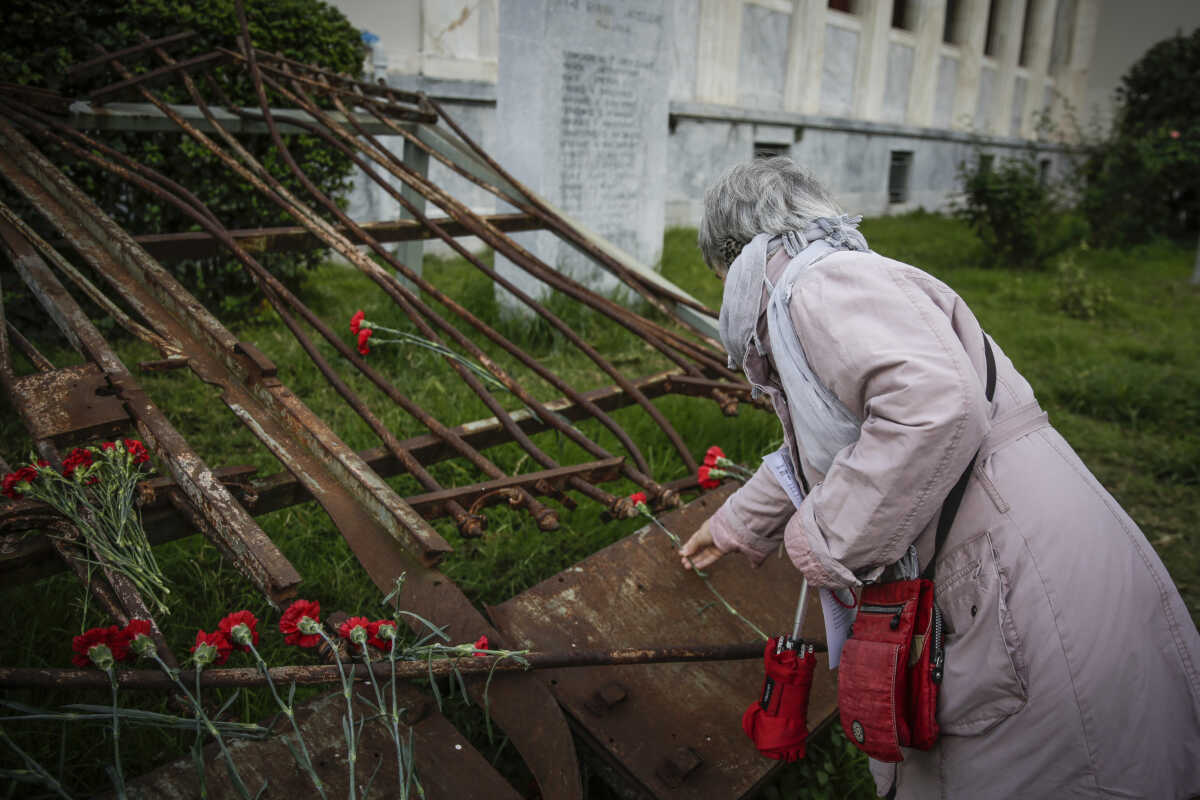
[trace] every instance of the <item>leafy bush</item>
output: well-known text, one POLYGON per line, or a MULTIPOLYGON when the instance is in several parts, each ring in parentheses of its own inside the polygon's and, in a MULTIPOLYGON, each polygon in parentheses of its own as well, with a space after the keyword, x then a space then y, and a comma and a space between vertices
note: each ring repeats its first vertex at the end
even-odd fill
POLYGON ((955 216, 964 221, 975 231, 984 244, 983 257, 985 265, 1033 269, 1043 269, 1052 257, 1079 241, 1084 233, 1083 221, 1066 211, 1059 191, 1042 179, 1035 155, 1029 153, 995 163, 981 158, 960 164, 959 175, 963 185, 963 196, 954 209, 955 216))
POLYGON ((1099 244, 1118 245, 1146 241, 1156 236, 1192 237, 1200 230, 1200 86, 1194 78, 1200 71, 1200 27, 1189 36, 1178 35, 1154 45, 1123 78, 1116 92, 1117 107, 1112 132, 1088 146, 1082 168, 1084 183, 1082 209, 1092 224, 1095 239, 1099 244))
MULTIPOLYGON (((88 91, 122 79, 109 69, 67 86, 64 82, 67 68, 95 56, 94 43, 112 51, 139 43, 138 33, 154 38, 189 30, 197 34, 170 51, 179 60, 224 47, 236 49, 238 28, 233 0, 186 4, 155 0, 10 0, 0 14, 8 43, 0 53, 0 80, 54 89, 73 96, 85 96, 88 91)), ((262 227, 295 223, 220 164, 217 158, 185 134, 173 132, 103 132, 101 141, 160 171, 195 192, 229 228, 262 227)), ((320 0, 255 0, 247 9, 251 37, 257 47, 356 76, 360 74, 364 52, 359 33, 338 10, 320 0)), ((60 152, 48 153, 118 223, 135 235, 199 229, 177 209, 126 185, 100 169, 60 152)), ((236 311, 248 305, 253 283, 233 259, 211 258, 170 265, 177 275, 206 303, 219 305, 224 311, 236 311)), ((352 164, 312 136, 290 135, 284 137, 301 167, 325 193, 340 197, 347 187, 352 164)), ((304 193, 264 134, 243 137, 243 144, 291 190, 304 193)), ((319 252, 266 256, 262 262, 282 279, 295 286, 301 274, 324 256, 319 252)), ((235 102, 256 108, 254 90, 240 69, 230 68, 209 72, 235 102)), ((162 65, 152 53, 124 59, 125 65, 137 73, 162 65)), ((182 86, 156 88, 162 98, 179 103, 191 102, 182 86)), ((22 208, 7 186, 2 186, 0 199, 22 208)), ((8 288, 19 284, 15 277, 3 281, 8 288)), ((143 101, 133 92, 121 100, 143 101)))
POLYGON ((1071 317, 1083 320, 1091 320, 1105 315, 1110 309, 1113 303, 1113 295, 1109 287, 1094 280, 1069 254, 1060 261, 1057 270, 1057 282, 1051 293, 1052 301, 1059 310, 1071 317))

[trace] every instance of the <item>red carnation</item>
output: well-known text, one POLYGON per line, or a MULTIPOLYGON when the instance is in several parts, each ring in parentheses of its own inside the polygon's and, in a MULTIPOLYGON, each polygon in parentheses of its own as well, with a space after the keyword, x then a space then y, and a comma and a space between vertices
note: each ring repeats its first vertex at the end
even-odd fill
POLYGON ((1179 139, 1181 135, 1179 131, 1172 129, 1169 134, 1171 139, 1179 139))
POLYGON ((71 452, 64 460, 62 473, 64 477, 69 478, 72 476, 76 469, 83 468, 85 469, 93 465, 93 454, 91 450, 82 448, 75 448, 71 452))
POLYGON ((714 478, 710 477, 710 473, 711 467, 705 465, 698 468, 698 477, 699 485, 705 489, 713 489, 720 486, 720 481, 714 478))
POLYGON ((718 465, 718 460, 726 457, 722 449, 718 446, 714 445, 707 449, 703 462, 703 464, 711 468, 718 465))
POLYGON ((395 636, 398 632, 394 621, 389 619, 384 619, 371 622, 368 627, 368 644, 382 651, 387 652, 394 648, 395 636), (385 626, 390 627, 393 632, 393 638, 384 638, 379 634, 385 626))
POLYGON ((195 643, 190 651, 194 654, 202 647, 206 645, 215 649, 215 653, 210 662, 201 659, 201 663, 210 663, 215 666, 221 666, 228 660, 233 648, 231 643, 225 633, 218 630, 209 633, 201 630, 196 633, 195 643))
POLYGON ((280 631, 285 634, 285 643, 307 648, 316 647, 321 642, 321 636, 316 633, 304 633, 300 628, 301 621, 306 617, 318 624, 320 620, 320 606, 318 602, 299 599, 295 601, 282 615, 279 625, 280 631))
POLYGON ((38 474, 36 468, 32 465, 27 465, 5 476, 3 480, 2 489, 4 494, 14 500, 20 499, 22 495, 16 488, 17 484, 28 483, 32 484, 36 479, 38 474))
POLYGON ((146 463, 149 459, 149 455, 144 445, 140 440, 132 439, 124 439, 123 442, 126 452, 132 456, 133 463, 138 464, 146 463))
POLYGON ((472 654, 476 657, 486 657, 488 654, 478 651, 489 649, 489 643, 486 635, 483 635, 473 644, 477 651, 472 654))
POLYGON ((116 443, 112 441, 106 441, 108 442, 103 442, 100 446, 101 451, 110 451, 116 449, 116 443))
POLYGON ((358 333, 357 348, 359 353, 364 356, 370 353, 370 349, 368 342, 369 338, 373 335, 373 329, 367 328, 363 328, 358 333))
POLYGON ((233 632, 234 628, 240 625, 244 625, 249 629, 252 644, 256 646, 259 640, 259 635, 256 629, 257 619, 249 610, 241 610, 228 614, 218 622, 218 630, 226 635, 235 649, 245 652, 249 651, 249 646, 238 642, 233 632))
POLYGON ((73 637, 72 644, 73 655, 72 663, 80 667, 87 667, 92 665, 93 661, 90 654, 93 647, 104 646, 108 648, 115 662, 124 661, 129 657, 128 641, 123 632, 116 625, 93 628, 80 635, 73 637))
POLYGON ((365 617, 357 616, 349 618, 338 627, 338 632, 341 637, 350 641, 354 641, 353 635, 356 630, 361 628, 364 636, 369 636, 371 622, 365 617))
POLYGON ((359 310, 350 318, 350 329, 353 335, 359 335, 361 324, 365 317, 363 310, 359 310))
POLYGON ((647 495, 641 490, 630 495, 629 499, 634 505, 645 504, 647 503, 647 495))

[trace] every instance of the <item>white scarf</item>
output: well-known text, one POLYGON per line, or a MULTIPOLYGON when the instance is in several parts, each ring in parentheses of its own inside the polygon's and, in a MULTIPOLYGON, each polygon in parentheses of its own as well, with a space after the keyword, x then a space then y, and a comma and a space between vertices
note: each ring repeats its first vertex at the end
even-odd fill
MULTIPOLYGON (((770 357, 779 375, 788 404, 796 441, 810 464, 822 473, 827 472, 835 455, 858 438, 861 421, 813 374, 789 311, 790 296, 796 282, 816 261, 840 249, 868 251, 867 242, 855 228, 862 217, 817 218, 802 232, 791 231, 782 235, 782 243, 791 260, 776 285, 772 286, 765 276, 769 245, 778 235, 758 234, 743 250, 731 266, 726 279, 720 316, 720 336, 729 356, 729 367, 746 370, 746 359, 752 343, 759 356, 770 357), (760 340, 756 331, 760 302, 764 287, 768 290, 767 320, 771 353, 760 340)), ((764 390, 762 386, 754 386, 756 393, 764 390)))

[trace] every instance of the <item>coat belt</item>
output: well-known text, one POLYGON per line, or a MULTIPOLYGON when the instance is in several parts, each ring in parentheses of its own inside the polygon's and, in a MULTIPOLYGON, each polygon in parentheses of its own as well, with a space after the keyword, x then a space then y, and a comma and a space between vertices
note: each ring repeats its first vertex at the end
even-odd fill
POLYGON ((980 448, 979 460, 983 460, 1003 447, 1037 430, 1050 426, 1047 413, 1034 400, 1002 415, 993 421, 991 428, 985 436, 980 448))

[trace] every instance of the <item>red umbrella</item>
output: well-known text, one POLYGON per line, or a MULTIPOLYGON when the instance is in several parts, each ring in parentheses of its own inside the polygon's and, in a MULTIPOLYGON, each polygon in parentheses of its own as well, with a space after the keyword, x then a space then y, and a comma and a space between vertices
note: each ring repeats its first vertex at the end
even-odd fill
POLYGON ((743 729, 764 756, 786 762, 796 761, 804 757, 807 734, 807 710, 816 662, 814 646, 797 637, 803 622, 807 593, 807 580, 804 579, 792 637, 780 636, 768 640, 764 653, 765 677, 761 697, 747 709, 742 718, 743 729))

